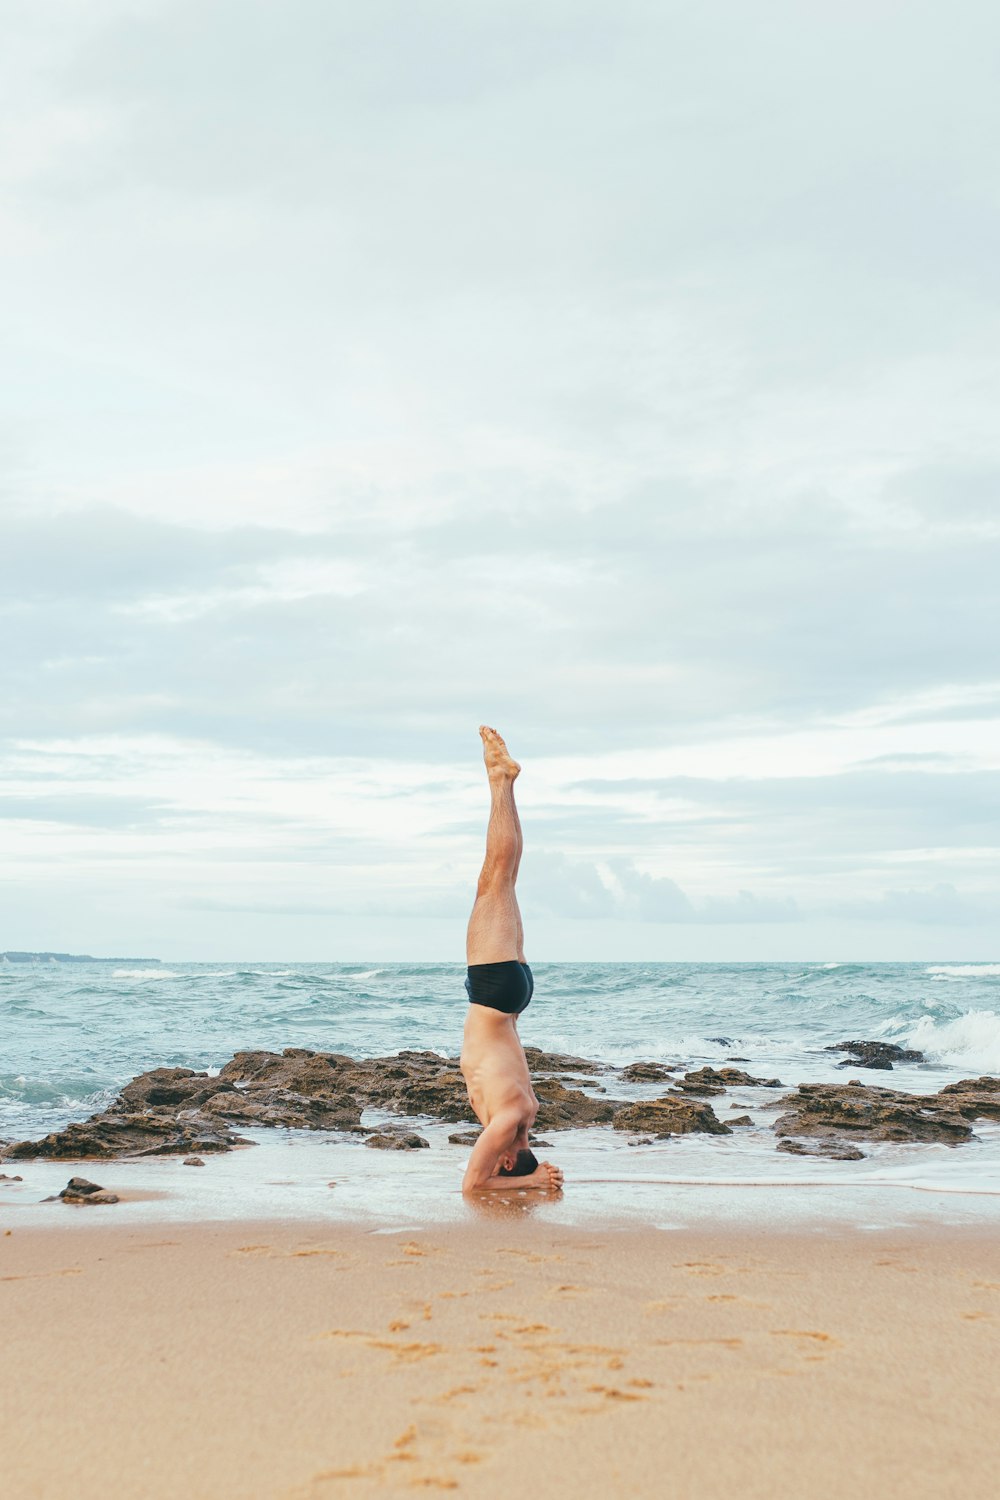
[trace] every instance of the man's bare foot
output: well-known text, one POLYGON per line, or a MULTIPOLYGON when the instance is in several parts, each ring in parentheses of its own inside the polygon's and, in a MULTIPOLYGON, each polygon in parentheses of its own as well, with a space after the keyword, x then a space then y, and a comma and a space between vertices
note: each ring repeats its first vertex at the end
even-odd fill
POLYGON ((513 781, 519 774, 521 767, 510 755, 503 739, 492 727, 482 725, 479 730, 484 746, 484 758, 489 778, 501 778, 513 781))

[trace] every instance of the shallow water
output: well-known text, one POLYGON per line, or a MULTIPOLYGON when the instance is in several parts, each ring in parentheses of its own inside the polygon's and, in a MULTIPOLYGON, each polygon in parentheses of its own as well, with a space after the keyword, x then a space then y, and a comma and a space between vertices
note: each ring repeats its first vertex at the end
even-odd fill
MULTIPOLYGON (((456 965, 233 965, 0 965, 0 1139, 35 1137, 103 1106, 132 1075, 156 1066, 220 1067, 238 1048, 303 1046, 373 1057, 411 1047, 456 1053, 465 1009, 464 970, 456 965)), ((1000 1071, 1000 965, 955 962, 928 965, 774 964, 762 965, 535 965, 536 995, 520 1026, 525 1043, 585 1056, 612 1068, 643 1057, 695 1067, 741 1056, 752 1074, 779 1077, 786 1088, 805 1080, 845 1082, 847 1077, 924 1093, 961 1078, 1000 1071), (822 1049, 845 1038, 878 1038, 918 1047, 928 1060, 887 1073, 838 1068, 839 1057, 822 1049)), ((570 1188, 562 1202, 538 1210, 567 1221, 590 1217, 681 1226, 706 1218, 795 1226, 837 1218, 872 1227, 908 1222, 989 1223, 1000 1215, 1000 1126, 980 1123, 969 1146, 873 1145, 865 1162, 842 1163, 778 1155, 770 1126, 783 1090, 743 1089, 711 1102, 723 1120, 733 1103, 755 1123, 727 1137, 687 1136, 637 1148, 609 1128, 554 1133, 547 1154, 565 1167, 570 1188)), ((144 1184, 169 1197, 115 1211, 147 1217, 369 1216, 387 1225, 469 1215, 457 1190, 466 1151, 447 1142, 448 1128, 425 1121, 417 1126, 432 1148, 418 1153, 378 1153, 353 1140, 295 1132, 249 1132, 259 1145, 192 1170, 174 1162, 120 1163, 94 1170, 113 1185, 144 1184)), ((26 1182, 3 1189, 0 1205, 25 1207, 65 1184, 66 1164, 25 1163, 16 1167, 26 1182)), ((623 1085, 611 1071, 602 1081, 613 1097, 653 1097, 661 1088, 623 1085)), ((56 1204, 32 1211, 49 1217, 70 1211, 56 1204)))

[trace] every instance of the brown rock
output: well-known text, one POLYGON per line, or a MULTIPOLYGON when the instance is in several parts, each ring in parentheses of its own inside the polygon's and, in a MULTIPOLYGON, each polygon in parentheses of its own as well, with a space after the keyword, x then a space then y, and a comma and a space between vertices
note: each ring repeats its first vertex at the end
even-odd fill
POLYGON ((942 1102, 954 1107, 965 1119, 987 1118, 1000 1121, 1000 1079, 988 1076, 983 1076, 977 1079, 962 1080, 942 1088, 937 1097, 942 1102))
POLYGON ((535 1123, 539 1129, 547 1130, 609 1122, 613 1119, 616 1103, 602 1099, 595 1099, 580 1090, 568 1088, 556 1079, 543 1077, 533 1079, 533 1088, 540 1105, 535 1123))
POLYGON ((783 1138, 777 1144, 776 1150, 789 1154, 815 1156, 838 1160, 858 1160, 865 1159, 866 1154, 850 1144, 830 1138, 808 1141, 783 1138))
POLYGON ((176 1119, 167 1114, 118 1115, 109 1111, 95 1116, 83 1124, 74 1123, 37 1141, 23 1141, 7 1147, 4 1152, 6 1159, 21 1160, 38 1158, 63 1159, 109 1159, 132 1156, 188 1154, 193 1150, 203 1153, 230 1150, 234 1145, 248 1144, 217 1122, 196 1118, 176 1119))
POLYGON ((449 1134, 448 1139, 449 1143, 467 1146, 472 1146, 477 1142, 481 1131, 469 1130, 449 1134))
POLYGON ((651 1101, 637 1101, 618 1109, 613 1121, 614 1129, 650 1133, 656 1136, 700 1132, 719 1134, 731 1134, 729 1126, 719 1121, 710 1105, 696 1102, 679 1094, 668 1094, 651 1101))
POLYGON ((350 1095, 332 1095, 328 1097, 304 1095, 285 1088, 257 1087, 251 1085, 243 1090, 235 1090, 209 1098, 202 1107, 205 1115, 252 1126, 328 1130, 349 1129, 361 1122, 361 1108, 350 1095))
POLYGON ((790 1111, 776 1120, 773 1127, 779 1135, 816 1136, 852 1136, 875 1140, 902 1141, 942 1141, 953 1144, 969 1140, 973 1134, 958 1106, 939 1095, 921 1096, 863 1084, 853 1080, 846 1084, 804 1084, 779 1102, 790 1111))
POLYGON ((548 1053, 530 1046, 523 1049, 531 1072, 554 1072, 596 1074, 602 1070, 598 1064, 572 1055, 557 1053, 548 1053))
POLYGON ((374 1149, 393 1150, 410 1150, 428 1148, 430 1143, 424 1138, 414 1133, 385 1130, 380 1130, 368 1136, 365 1141, 366 1146, 374 1149))
POLYGON ((235 1091, 231 1083, 221 1082, 219 1078, 181 1068, 159 1068, 137 1076, 123 1088, 113 1107, 117 1113, 136 1114, 159 1108, 190 1109, 198 1106, 211 1097, 225 1090, 235 1091))
POLYGON ((58 1194, 58 1198, 68 1203, 101 1204, 112 1204, 120 1201, 117 1195, 84 1178, 76 1176, 70 1179, 66 1187, 58 1194))
POLYGON ((732 1127, 740 1126, 741 1127, 752 1126, 754 1122, 750 1116, 746 1114, 742 1114, 731 1118, 727 1123, 732 1127))
POLYGON ((356 1066, 352 1058, 340 1054, 316 1052, 308 1049, 287 1048, 280 1054, 268 1052, 240 1052, 221 1069, 216 1081, 224 1087, 228 1084, 241 1083, 257 1087, 289 1090, 297 1094, 322 1098, 331 1095, 342 1095, 345 1090, 344 1075, 356 1066))
POLYGON ((668 1080, 677 1069, 660 1063, 652 1062, 637 1062, 622 1068, 620 1077, 627 1082, 658 1082, 668 1080))
POLYGON ((717 1069, 707 1066, 700 1069, 686 1073, 676 1087, 685 1092, 702 1096, 722 1094, 727 1088, 752 1086, 771 1087, 781 1087, 781 1081, 777 1079, 763 1079, 754 1077, 743 1071, 732 1067, 717 1069))
POLYGON ((854 1067, 882 1070, 892 1070, 894 1062, 924 1062, 924 1055, 918 1051, 904 1049, 898 1045, 874 1041, 854 1040, 831 1045, 823 1049, 829 1051, 845 1051, 850 1053, 852 1057, 836 1065, 843 1068, 854 1067))
POLYGON ((183 1159, 182 1164, 186 1166, 198 1167, 202 1167, 206 1164, 203 1159, 197 1156, 191 1156, 183 1159))
POLYGON ((4 1173, 0 1173, 0 1182, 20 1182, 24 1179, 19 1175, 15 1175, 11 1176, 4 1173))

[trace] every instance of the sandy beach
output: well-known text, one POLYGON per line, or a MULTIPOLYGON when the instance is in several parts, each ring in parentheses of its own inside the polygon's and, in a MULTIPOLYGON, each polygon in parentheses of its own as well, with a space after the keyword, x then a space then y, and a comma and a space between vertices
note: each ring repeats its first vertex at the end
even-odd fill
POLYGON ((135 1500, 313 1500, 443 1489, 489 1499, 531 1488, 547 1495, 677 1495, 692 1500, 792 1496, 994 1497, 1000 1480, 995 1441, 1000 1405, 995 1376, 1000 1320, 1000 1250, 993 1237, 971 1231, 782 1235, 566 1229, 492 1207, 477 1224, 389 1233, 317 1223, 123 1226, 83 1208, 66 1227, 11 1229, 0 1238, 4 1494, 11 1500, 89 1500, 114 1494, 135 1500))

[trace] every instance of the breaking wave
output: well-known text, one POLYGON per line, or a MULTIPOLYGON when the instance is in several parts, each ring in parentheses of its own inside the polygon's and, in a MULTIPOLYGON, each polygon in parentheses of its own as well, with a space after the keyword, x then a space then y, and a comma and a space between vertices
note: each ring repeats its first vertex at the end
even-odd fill
POLYGON ((929 1061, 981 1072, 1000 1072, 1000 1016, 990 1010, 972 1011, 952 1020, 936 1021, 930 1016, 920 1018, 905 1037, 909 1045, 923 1051, 929 1061))
POLYGON ((981 964, 975 965, 945 965, 929 967, 925 972, 936 977, 952 979, 971 978, 979 979, 984 978, 1000 978, 1000 964, 981 964))
POLYGON ((157 980, 172 979, 182 977, 175 971, 159 968, 131 969, 116 969, 112 971, 112 978, 118 979, 141 980, 157 980))

